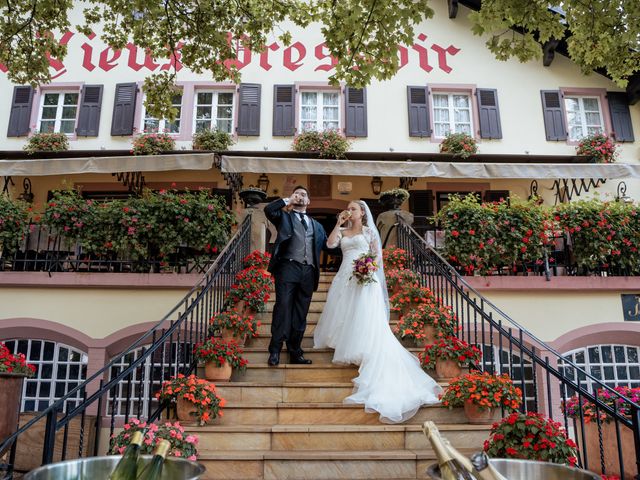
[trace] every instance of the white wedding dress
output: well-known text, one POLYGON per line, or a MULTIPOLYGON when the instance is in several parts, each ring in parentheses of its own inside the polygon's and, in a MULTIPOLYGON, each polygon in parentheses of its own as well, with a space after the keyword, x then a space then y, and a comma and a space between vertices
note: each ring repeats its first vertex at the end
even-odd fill
POLYGON ((379 252, 375 234, 366 226, 362 233, 351 237, 341 236, 340 245, 343 256, 342 264, 330 287, 325 306, 314 333, 314 348, 331 348, 335 349, 333 363, 360 365, 358 377, 353 380, 354 388, 352 395, 345 399, 344 403, 364 404, 365 411, 379 413, 381 421, 388 423, 401 423, 414 416, 422 405, 438 403, 438 396, 442 391, 441 387, 422 370, 418 359, 403 347, 395 337, 389 325, 389 311, 383 286, 380 281, 367 285, 359 285, 356 279, 351 279, 353 260, 367 251, 379 252))

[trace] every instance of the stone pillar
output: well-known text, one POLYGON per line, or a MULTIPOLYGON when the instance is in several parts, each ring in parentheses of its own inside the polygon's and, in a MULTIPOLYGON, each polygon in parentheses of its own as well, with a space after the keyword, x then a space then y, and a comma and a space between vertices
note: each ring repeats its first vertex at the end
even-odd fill
POLYGON ((397 245, 397 230, 396 226, 399 216, 407 224, 412 225, 414 220, 414 215, 410 212, 398 209, 391 209, 393 210, 388 210, 378 215, 376 225, 380 233, 381 240, 383 243, 383 248, 397 245))
POLYGON ((242 211, 239 217, 239 223, 240 225, 249 214, 251 217, 251 241, 250 250, 253 251, 255 250, 266 251, 266 234, 268 229, 270 229, 270 223, 261 209, 253 207, 251 208, 247 208, 242 211))

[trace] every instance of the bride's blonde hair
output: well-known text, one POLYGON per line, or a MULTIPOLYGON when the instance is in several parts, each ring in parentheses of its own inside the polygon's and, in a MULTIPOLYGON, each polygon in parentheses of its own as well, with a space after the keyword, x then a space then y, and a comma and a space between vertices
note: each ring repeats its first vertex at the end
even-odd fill
POLYGON ((362 212, 362 225, 364 226, 368 226, 368 220, 366 212, 365 204, 363 201, 359 200, 353 200, 349 203, 353 203, 358 204, 362 212))

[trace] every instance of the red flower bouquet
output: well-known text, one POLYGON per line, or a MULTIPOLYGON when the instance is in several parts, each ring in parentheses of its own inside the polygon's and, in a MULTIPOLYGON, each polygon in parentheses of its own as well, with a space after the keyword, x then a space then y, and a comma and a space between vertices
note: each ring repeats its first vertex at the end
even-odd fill
POLYGON ((361 255, 353 261, 353 271, 350 279, 355 278, 359 285, 366 285, 377 282, 376 281, 374 274, 378 269, 378 265, 376 261, 376 256, 370 251, 361 255))
POLYGON ((514 412, 498 423, 493 424, 489 439, 484 442, 484 449, 488 456, 495 458, 511 458, 541 461, 575 466, 577 462, 576 444, 569 438, 559 422, 554 421, 538 413, 530 412, 526 414, 514 412))

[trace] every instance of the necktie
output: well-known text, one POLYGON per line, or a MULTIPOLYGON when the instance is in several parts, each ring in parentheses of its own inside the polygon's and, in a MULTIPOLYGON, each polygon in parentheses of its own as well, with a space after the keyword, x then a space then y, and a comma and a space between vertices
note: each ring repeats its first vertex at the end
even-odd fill
POLYGON ((305 219, 305 217, 303 213, 301 212, 296 212, 299 216, 303 227, 306 231, 308 229, 308 225, 305 219))

